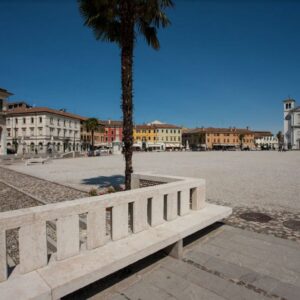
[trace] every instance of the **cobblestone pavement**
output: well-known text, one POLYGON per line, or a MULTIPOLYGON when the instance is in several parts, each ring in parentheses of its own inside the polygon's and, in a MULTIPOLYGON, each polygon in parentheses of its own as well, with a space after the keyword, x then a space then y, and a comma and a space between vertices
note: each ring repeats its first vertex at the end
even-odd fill
MULTIPOLYGON (((294 228, 287 227, 288 221, 295 221, 300 223, 300 213, 294 213, 283 210, 269 210, 261 208, 255 206, 253 207, 234 207, 232 215, 228 218, 224 220, 224 223, 238 228, 249 230, 254 232, 273 235, 277 237, 294 241, 300 242, 300 227, 294 228), (270 220, 266 222, 255 221, 251 221, 243 219, 243 215, 248 213, 252 213, 254 212, 263 214, 269 216, 270 220)), ((225 205, 229 205, 226 203, 209 199, 208 202, 216 204, 225 205)))
POLYGON ((38 201, 16 190, 11 187, 0 181, 0 212, 4 212, 6 211, 35 206, 41 205, 41 202, 38 201))
POLYGON ((67 200, 72 200, 82 198, 87 196, 86 192, 81 191, 68 187, 54 183, 41 179, 14 171, 10 170, 6 168, 0 167, 0 180, 3 182, 13 186, 26 194, 30 195, 34 198, 42 201, 45 203, 50 203, 59 202, 67 200))

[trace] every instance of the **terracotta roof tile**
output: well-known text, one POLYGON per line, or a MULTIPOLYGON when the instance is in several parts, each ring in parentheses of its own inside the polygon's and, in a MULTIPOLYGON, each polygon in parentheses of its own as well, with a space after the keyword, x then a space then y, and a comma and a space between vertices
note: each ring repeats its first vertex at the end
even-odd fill
POLYGON ((74 114, 59 110, 57 110, 45 107, 37 107, 27 108, 21 107, 8 111, 7 114, 9 116, 20 115, 36 113, 48 113, 62 116, 80 120, 83 121, 87 119, 89 119, 88 118, 74 114))

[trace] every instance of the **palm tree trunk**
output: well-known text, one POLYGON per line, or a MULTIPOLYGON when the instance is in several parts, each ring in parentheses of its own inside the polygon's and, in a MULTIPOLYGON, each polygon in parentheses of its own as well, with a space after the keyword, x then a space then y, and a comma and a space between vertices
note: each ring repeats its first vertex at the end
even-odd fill
POLYGON ((123 122, 123 140, 124 146, 125 168, 125 189, 130 191, 131 185, 131 175, 133 171, 132 162, 133 129, 133 81, 132 76, 133 70, 133 60, 134 38, 134 23, 133 6, 131 0, 123 0, 121 3, 121 65, 122 87, 122 100, 123 122))
POLYGON ((94 155, 94 132, 92 129, 91 133, 92 141, 92 152, 94 155))

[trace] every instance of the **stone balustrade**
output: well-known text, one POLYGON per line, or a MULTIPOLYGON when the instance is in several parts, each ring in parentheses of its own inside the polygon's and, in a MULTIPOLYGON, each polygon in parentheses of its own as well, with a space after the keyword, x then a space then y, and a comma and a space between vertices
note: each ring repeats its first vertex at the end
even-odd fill
MULTIPOLYGON (((205 180, 199 179, 147 174, 132 174, 132 190, 110 194, 51 204, 35 207, 0 213, 0 282, 0 292, 4 290, 7 296, 14 292, 10 285, 4 283, 12 281, 10 277, 23 277, 30 272, 51 286, 50 280, 46 278, 50 270, 55 273, 55 267, 62 264, 64 260, 68 261, 67 265, 71 264, 70 258, 78 259, 74 264, 81 260, 80 265, 89 260, 88 256, 107 251, 110 243, 116 243, 130 236, 134 236, 143 233, 156 234, 157 240, 149 241, 137 246, 148 248, 144 255, 151 253, 178 241, 183 237, 207 226, 231 213, 232 209, 205 204, 205 180), (6 231, 19 228, 19 264, 8 279, 6 241, 6 231), (47 246, 47 233, 46 226, 47 222, 56 223, 56 253, 50 255, 47 246), (84 214, 86 218, 86 240, 83 244, 80 237, 80 220, 84 214), (182 235, 178 235, 181 229, 185 231, 182 235), (111 223, 107 232, 107 221, 111 223), (152 230, 157 228, 161 233, 152 230), (163 226, 170 223, 170 227, 163 226), (163 240, 164 233, 167 240, 163 240), (177 225, 175 220, 180 220, 177 225), (202 211, 200 215, 196 211, 202 211), (191 215, 190 220, 186 217, 191 215), (35 269, 39 273, 34 273, 35 269)), ((140 249, 136 258, 131 255, 126 258, 126 262, 119 263, 117 267, 109 268, 100 276, 97 269, 97 277, 88 280, 81 273, 82 283, 69 286, 65 290, 61 290, 62 283, 60 278, 57 288, 52 287, 52 298, 58 298, 89 283, 105 274, 109 274, 117 268, 133 262, 141 258, 140 249)), ((61 267, 61 274, 65 278, 68 271, 61 267)), ((111 265, 117 258, 117 253, 115 259, 111 258, 111 265)), ((70 274, 75 270, 70 267, 70 274)), ((128 249, 132 249, 128 241, 128 249)), ((72 275, 73 280, 78 275, 72 275)), ((95 268, 93 263, 90 268, 95 268)))

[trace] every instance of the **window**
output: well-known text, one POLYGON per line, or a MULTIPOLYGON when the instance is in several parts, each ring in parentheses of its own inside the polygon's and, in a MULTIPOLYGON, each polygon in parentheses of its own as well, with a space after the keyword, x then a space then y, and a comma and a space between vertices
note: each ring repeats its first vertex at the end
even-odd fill
POLYGON ((31 117, 31 124, 34 124, 34 119, 35 118, 31 117))
POLYGON ((64 123, 64 128, 66 125, 66 120, 64 120, 63 125, 64 123))
POLYGON ((10 129, 7 129, 7 136, 10 137, 11 137, 11 133, 10 129))
POLYGON ((34 128, 30 128, 30 135, 33 136, 34 136, 34 128))
POLYGON ((39 123, 42 123, 42 117, 39 117, 39 123))
POLYGON ((15 118, 15 124, 18 124, 18 118, 15 118))
POLYGON ((26 124, 26 118, 23 118, 23 124, 26 124))
POLYGON ((40 127, 39 126, 38 131, 39 135, 42 135, 42 129, 44 128, 40 127))
POLYGON ((24 137, 26 134, 26 128, 22 128, 22 136, 24 137))
POLYGON ((57 119, 57 126, 60 126, 60 119, 57 119))
POLYGON ((10 126, 10 118, 7 118, 6 120, 7 126, 10 126))

